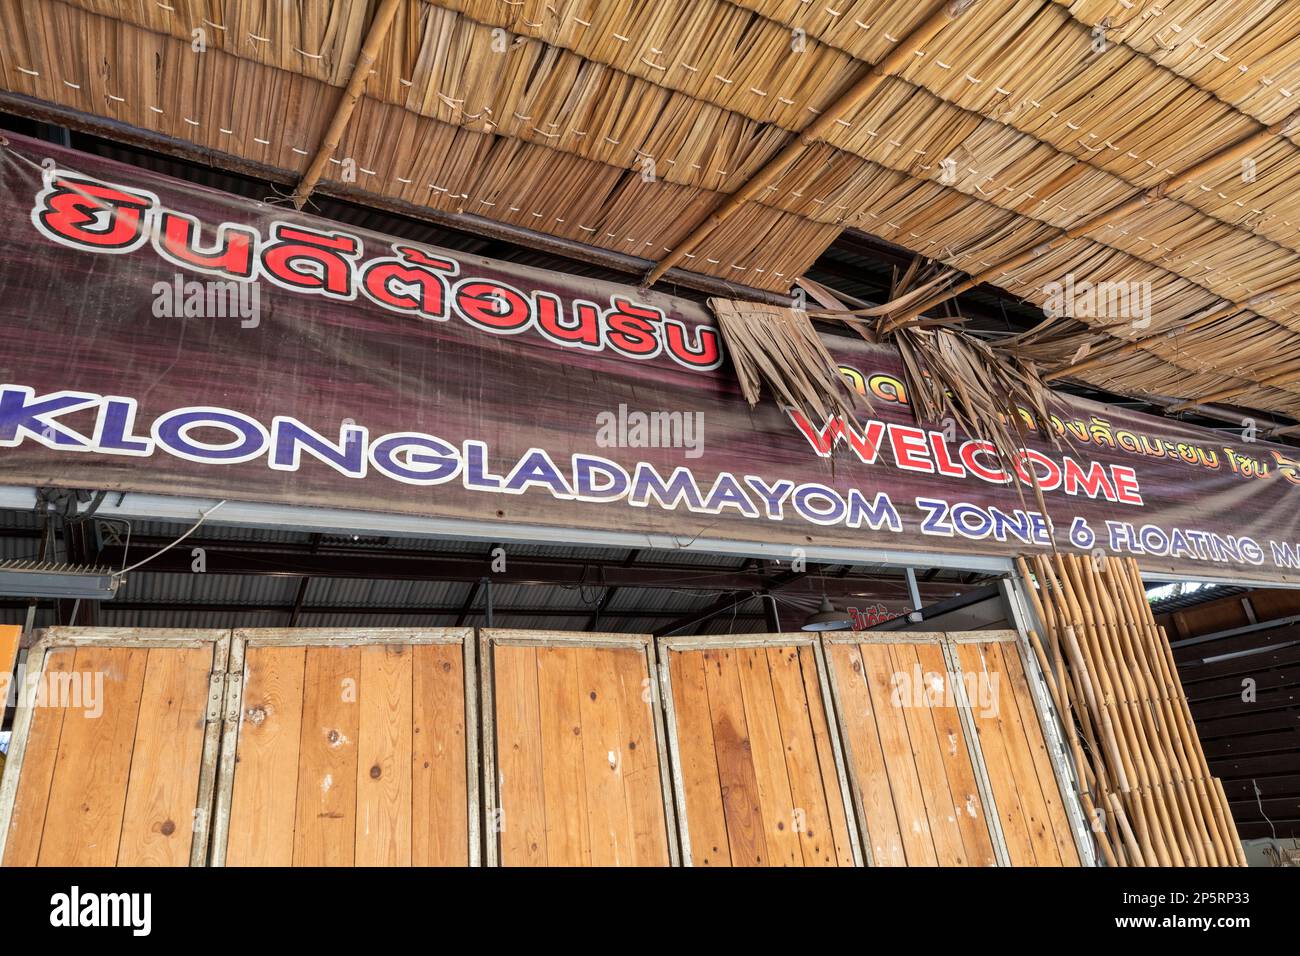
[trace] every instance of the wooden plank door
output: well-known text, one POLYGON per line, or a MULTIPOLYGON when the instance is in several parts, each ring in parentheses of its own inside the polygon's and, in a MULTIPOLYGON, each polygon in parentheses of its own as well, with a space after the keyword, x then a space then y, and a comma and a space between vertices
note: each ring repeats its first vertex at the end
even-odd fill
POLYGON ((855 803, 873 866, 995 866, 994 839, 987 824, 985 800, 977 783, 976 759, 971 752, 940 641, 914 643, 862 635, 827 639, 826 646, 840 726, 844 739, 855 803))
POLYGON ((828 636, 824 639, 858 820, 874 866, 1080 865, 1073 834, 1012 631, 946 634, 828 636))
POLYGON ((640 635, 484 630, 481 635, 488 857, 491 866, 667 866, 677 861, 667 762, 651 638, 640 635))
POLYGON ((853 866, 859 859, 837 733, 827 719, 821 650, 814 637, 786 634, 703 639, 696 637, 659 640, 660 659, 666 661, 666 693, 683 859, 693 866, 853 866))
POLYGON ((9 763, 0 792, 0 851, 5 866, 200 866, 206 859, 218 740, 220 694, 231 632, 222 630, 55 628, 47 630, 28 655, 37 677, 21 691, 9 763))
POLYGON ((1011 865, 1042 866, 1080 866, 1080 859, 1057 778, 1030 691, 1017 641, 966 641, 952 644, 967 695, 971 697, 971 714, 977 732, 979 748, 985 762, 1011 865))
POLYGON ((227 701, 213 862, 233 866, 374 866, 475 865, 478 861, 478 807, 477 724, 472 629, 430 630, 380 629, 278 629, 236 631, 227 701))

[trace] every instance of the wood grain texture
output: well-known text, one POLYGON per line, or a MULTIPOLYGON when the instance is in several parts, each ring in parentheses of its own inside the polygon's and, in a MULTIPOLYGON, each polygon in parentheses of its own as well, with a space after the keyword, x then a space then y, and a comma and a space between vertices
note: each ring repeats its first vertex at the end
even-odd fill
POLYGON ((1021 741, 1030 758, 1046 815, 1048 831, 1055 845, 1060 865, 1078 867, 1081 863, 1058 782, 1051 760, 1020 655, 1016 644, 1002 644, 999 648, 1003 677, 1008 697, 1015 706, 1021 741))
MULTIPOLYGON (((1021 802, 1022 787, 1014 769, 1005 734, 1005 726, 991 710, 977 705, 972 708, 972 714, 997 809, 1010 862, 1014 866, 1039 866, 1035 840, 1030 828, 1029 816, 1021 802)), ((958 658, 963 673, 979 675, 985 672, 988 645, 965 644, 957 646, 958 658)))
POLYGON ((84 697, 79 703, 73 698, 66 707, 39 856, 39 866, 111 866, 117 861, 129 774, 148 654, 145 649, 92 646, 77 648, 72 671, 84 687, 103 686, 97 702, 84 697))
POLYGON ((704 668, 704 653, 668 651, 672 687, 686 823, 690 841, 691 861, 693 866, 729 866, 731 860, 704 668))
POLYGON ((521 647, 507 644, 494 647, 496 726, 500 789, 505 828, 500 841, 503 865, 600 866, 666 866, 671 862, 655 725, 650 703, 644 695, 649 675, 643 646, 616 647, 546 645, 521 647))
MULTIPOLYGON (((35 866, 38 861, 50 800, 50 792, 65 714, 64 707, 40 705, 34 708, 11 816, 3 863, 7 866, 35 866)), ((75 658, 75 650, 71 648, 55 648, 46 654, 41 675, 71 673, 75 658)))
POLYGON ((545 790, 542 766, 541 721, 537 673, 537 656, 535 648, 498 645, 493 648, 496 750, 499 794, 499 833, 502 864, 508 866, 543 866, 547 864, 545 790))
POLYGON ((765 648, 742 648, 736 650, 733 657, 741 686, 750 745, 749 754, 757 785, 763 824, 763 836, 768 849, 767 864, 773 866, 802 866, 802 850, 796 826, 802 827, 806 808, 799 807, 799 815, 792 795, 781 731, 765 648))
MULTIPOLYGON (((930 715, 933 721, 936 739, 948 782, 949 793, 964 846, 966 866, 995 866, 997 862, 984 805, 978 787, 961 718, 954 699, 947 694, 942 703, 931 708, 930 715)), ((950 687, 953 679, 940 646, 919 644, 914 646, 918 661, 924 672, 942 674, 950 687)))
MULTIPOLYGON (((625 739, 619 707, 614 655, 626 652, 602 648, 584 648, 578 651, 578 663, 587 818, 592 864, 599 866, 630 866, 635 862, 634 843, 626 800, 623 773, 625 739)), ((548 806, 548 812, 564 812, 564 808, 548 806)))
POLYGON ((644 652, 638 648, 634 650, 616 651, 613 659, 616 697, 618 702, 623 743, 621 764, 628 821, 632 832, 633 861, 635 866, 668 866, 670 861, 660 762, 653 711, 654 703, 648 684, 649 676, 644 652))
MULTIPOLYGON (((822 678, 818 666, 816 653, 812 647, 798 647, 798 666, 804 687, 822 789, 827 798, 828 817, 838 866, 854 866, 853 846, 849 828, 853 825, 853 809, 845 805, 840 778, 840 768, 836 761, 827 714, 823 700, 822 678)), ((813 839, 815 834, 809 833, 809 839, 813 839)))
POLYGON ((583 651, 575 648, 542 647, 536 649, 539 703, 543 717, 539 726, 542 752, 543 797, 546 808, 546 831, 547 863, 552 866, 589 866, 593 860, 588 828, 588 813, 583 751, 584 731, 580 700, 579 658, 583 651))
POLYGON ((226 866, 290 866, 293 862, 304 694, 306 647, 278 647, 256 646, 246 649, 245 684, 240 717, 226 859, 226 866))
POLYGON ((750 754, 752 746, 746 721, 743 695, 734 651, 725 649, 703 651, 707 689, 732 866, 763 866, 769 861, 758 784, 750 754))
POLYGON ((891 791, 908 865, 936 866, 938 861, 922 784, 912 751, 904 708, 896 698, 895 676, 899 673, 893 662, 892 649, 887 645, 864 644, 859 647, 867 677, 868 690, 871 696, 891 791))
POLYGON ((670 651, 674 712, 693 865, 833 866, 854 864, 846 815, 824 715, 815 659, 807 658, 812 674, 805 674, 800 647, 761 646, 670 651))
POLYGON ((900 685, 909 689, 911 699, 902 700, 900 709, 904 719, 926 810, 927 819, 937 861, 940 866, 968 866, 956 801, 951 791, 933 713, 950 691, 946 669, 922 669, 916 645, 900 644, 888 648, 900 685))
POLYGON ((188 866, 197 817, 198 786, 205 733, 209 683, 213 665, 213 648, 153 648, 149 650, 135 736, 117 866, 188 866))
MULTIPOLYGON (((768 670, 779 726, 784 760, 793 808, 794 832, 799 842, 800 864, 810 866, 836 866, 835 844, 828 811, 828 795, 824 792, 810 718, 810 707, 806 696, 796 647, 769 647, 762 650, 768 670)), ((834 799, 840 798, 838 788, 831 792, 834 799)))
POLYGON ((463 651, 460 644, 414 645, 412 756, 412 864, 418 866, 465 866, 469 861, 467 753, 463 651))
POLYGON ((411 647, 399 644, 366 646, 360 649, 360 689, 356 779, 355 860, 357 866, 410 866, 412 855, 412 724, 413 656, 411 647))
POLYGON ((351 866, 355 859, 356 812, 359 717, 360 648, 354 647, 315 647, 306 648, 303 715, 301 727, 293 860, 294 866, 351 866))
POLYGON ((859 646, 851 644, 831 644, 828 648, 829 663, 834 672, 841 710, 840 717, 852 779, 865 819, 864 824, 874 866, 904 866, 908 863, 877 724, 875 711, 859 646))

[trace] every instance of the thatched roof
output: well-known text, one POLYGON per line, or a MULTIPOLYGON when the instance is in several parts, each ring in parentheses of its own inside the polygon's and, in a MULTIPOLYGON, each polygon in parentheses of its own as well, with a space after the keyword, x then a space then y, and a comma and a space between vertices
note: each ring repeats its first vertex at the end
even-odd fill
POLYGON ((390 29, 376 37, 374 67, 323 168, 326 183, 354 159, 359 188, 433 209, 466 212, 764 289, 786 291, 845 227, 857 227, 1039 304, 1067 273, 1082 281, 1150 282, 1152 321, 1148 327, 1087 317, 1059 322, 1021 344, 1022 354, 1050 370, 1080 358, 1078 379, 1119 392, 1216 400, 1300 417, 1300 194, 1300 142, 1289 120, 1300 105, 1300 6, 1285 0, 981 0, 947 5, 906 0, 696 0, 328 0, 266 4, 227 0, 0 0, 0 79, 5 89, 297 173, 307 172, 331 125, 379 10, 395 7, 390 29), (711 230, 708 213, 753 181, 761 187, 711 230), (1099 360, 1121 340, 1142 345, 1099 360), (202 28, 207 52, 193 52, 194 30, 202 28), (1200 319, 1191 332, 1161 335, 1200 319))

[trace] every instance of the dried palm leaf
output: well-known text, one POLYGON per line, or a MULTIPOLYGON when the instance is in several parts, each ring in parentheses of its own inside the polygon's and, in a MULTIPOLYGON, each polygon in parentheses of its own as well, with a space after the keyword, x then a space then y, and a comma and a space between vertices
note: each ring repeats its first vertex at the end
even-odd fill
POLYGON ((708 302, 717 318, 744 396, 751 406, 758 404, 764 382, 783 405, 795 408, 811 421, 821 423, 833 416, 840 415, 859 428, 854 407, 871 407, 865 398, 849 387, 812 325, 807 313, 789 308, 711 297, 708 302))
POLYGON ((910 326, 896 330, 892 337, 901 355, 913 412, 920 422, 952 421, 961 432, 990 441, 1009 474, 1022 470, 1030 476, 1036 504, 1044 516, 1048 511, 1035 472, 1019 460, 1031 430, 1057 444, 1047 405, 1049 392, 1041 381, 1035 366, 994 350, 990 345, 973 337, 942 328, 931 330, 910 326))

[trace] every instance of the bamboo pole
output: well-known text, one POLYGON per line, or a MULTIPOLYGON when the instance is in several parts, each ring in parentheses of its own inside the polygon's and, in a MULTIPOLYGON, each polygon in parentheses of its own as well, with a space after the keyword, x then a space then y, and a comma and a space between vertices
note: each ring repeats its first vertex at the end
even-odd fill
MULTIPOLYGON (((1197 758, 1197 769, 1210 793, 1213 810, 1210 820, 1217 824, 1227 852, 1242 866, 1247 865, 1238 834, 1221 783, 1211 774, 1184 689, 1177 675, 1177 666, 1166 633, 1156 624, 1148 602, 1142 600, 1143 618, 1151 626, 1157 647, 1164 657, 1170 687, 1176 698, 1182 716, 1185 732, 1197 758)), ((1136 561, 1128 561, 1127 567, 1132 585, 1138 593, 1144 594, 1136 561)))
POLYGON ((1100 744, 1094 739, 1095 751, 1104 762, 1122 794, 1130 790, 1124 764, 1120 759, 1113 726, 1108 713, 1100 704, 1096 687, 1092 681, 1089 664, 1084 658, 1074 628, 1064 621, 1065 601, 1059 583, 1055 579, 1048 561, 1043 556, 1036 556, 1042 579, 1049 581, 1059 603, 1058 625, 1062 639, 1062 645, 1068 656, 1076 688, 1077 695, 1096 727, 1096 737, 1100 739, 1100 744))
POLYGON ((1075 557, 1072 561, 1088 602, 1087 607, 1102 648, 1103 658, 1121 694, 1120 704, 1129 717, 1133 738, 1138 747, 1133 759, 1142 769, 1155 811, 1161 837, 1166 846, 1172 863, 1177 866, 1186 865, 1195 859, 1182 828, 1179 814, 1168 806, 1164 785, 1167 779, 1167 770, 1163 750, 1151 731, 1129 667, 1118 641, 1115 622, 1099 579, 1098 568, 1093 558, 1075 557))
POLYGON ((1041 600, 1029 577, 1029 568, 1022 557, 1017 559, 1018 566, 1030 592, 1036 611, 1048 630, 1058 683, 1076 712, 1080 715, 1079 726, 1090 752, 1098 755, 1094 775, 1099 788, 1109 791, 1110 785, 1100 747, 1095 739, 1078 672, 1072 667, 1067 675, 1063 645, 1056 635, 1063 633, 1057 619, 1050 591, 1051 583, 1049 576, 1045 575, 1040 567, 1036 578, 1045 594, 1041 600))
POLYGON ((1057 554, 1055 560, 1085 651, 1092 663, 1091 670, 1100 683, 1103 697, 1112 713, 1112 723, 1118 729, 1115 737, 1131 788, 1139 836, 1154 853, 1154 865, 1173 866, 1174 860, 1166 841, 1164 826, 1154 796, 1131 711, 1123 704, 1108 662, 1102 639, 1096 627, 1076 566, 1063 555, 1057 554))
POLYGON ((1168 640, 1154 618, 1134 559, 1106 557, 1100 566, 1086 556, 1058 555, 1016 559, 1047 641, 1054 642, 1054 658, 1035 629, 1027 635, 1064 728, 1079 787, 1081 803, 1093 819, 1097 845, 1107 865, 1244 865, 1245 859, 1223 786, 1210 772, 1168 640))
POLYGON ((371 73, 373 64, 380 47, 387 35, 401 0, 383 0, 375 14, 357 60, 317 151, 292 196, 295 207, 301 209, 323 174, 325 167, 338 145, 371 73))
POLYGON ((1156 790, 1157 798, 1165 807, 1174 840, 1180 852, 1184 865, 1205 865, 1204 852, 1194 835, 1199 828, 1186 800, 1177 787, 1166 737, 1161 733, 1157 719, 1151 707, 1152 690, 1146 682, 1139 657, 1128 638, 1127 629, 1133 616, 1120 612, 1119 596, 1112 592, 1111 584, 1105 573, 1110 561, 1104 558, 1099 567, 1094 567, 1093 579, 1102 613, 1108 622, 1117 666, 1128 680, 1130 696, 1145 737, 1147 749, 1154 758, 1153 769, 1157 775, 1156 790))
POLYGON ((1123 646, 1122 651, 1131 663, 1154 745, 1161 758, 1166 787, 1170 788, 1180 816, 1180 830, 1185 842, 1185 854, 1189 862, 1201 866, 1215 862, 1213 850, 1189 792, 1189 766, 1183 758, 1180 741, 1175 733, 1172 721, 1167 719, 1164 694, 1160 682, 1156 680, 1138 630, 1139 626, 1120 579, 1109 561, 1101 568, 1101 576, 1106 583, 1112 605, 1108 612, 1117 624, 1117 635, 1123 646))
POLYGON ((1107 569, 1113 578, 1127 615, 1133 622, 1134 644, 1147 663, 1156 691, 1153 696, 1163 715, 1165 731, 1179 765, 1201 838, 1201 844, 1208 863, 1214 865, 1231 865, 1217 823, 1214 810, 1205 788, 1205 783, 1187 741, 1188 728, 1184 726, 1173 702, 1177 693, 1153 639, 1158 639, 1149 610, 1144 614, 1141 609, 1145 601, 1145 593, 1139 586, 1135 593, 1132 579, 1124 568, 1113 565, 1107 569))
POLYGON ((1053 589, 1059 597, 1065 645, 1070 654, 1073 667, 1080 673, 1082 690, 1098 723, 1098 733, 1104 745, 1103 750, 1119 789, 1120 807, 1126 807, 1125 818, 1131 811, 1136 828, 1136 858, 1148 865, 1159 865, 1168 858, 1157 849, 1148 818, 1151 808, 1144 802, 1136 769, 1130 759, 1121 719, 1116 710, 1113 691, 1098 659, 1079 604, 1065 573, 1064 564, 1059 554, 1054 556, 1056 565, 1044 557, 1040 559, 1042 566, 1053 581, 1053 589))
POLYGON ((659 281, 667 270, 675 265, 718 226, 729 219, 747 202, 757 197, 810 146, 822 140, 835 123, 863 103, 887 78, 911 62, 917 51, 937 35, 943 28, 966 12, 978 0, 946 0, 879 62, 869 67, 863 75, 778 153, 722 201, 691 229, 690 233, 659 261, 645 277, 641 288, 647 288, 659 281))
POLYGON ((1215 794, 1211 775, 1186 699, 1167 640, 1155 623, 1135 562, 1127 562, 1123 570, 1128 579, 1127 583, 1136 617, 1142 624, 1162 668, 1164 681, 1175 704, 1181 730, 1180 737, 1188 748, 1203 814, 1203 824, 1210 833, 1216 845, 1216 854, 1223 865, 1230 865, 1233 857, 1232 842, 1215 794))

